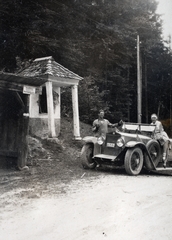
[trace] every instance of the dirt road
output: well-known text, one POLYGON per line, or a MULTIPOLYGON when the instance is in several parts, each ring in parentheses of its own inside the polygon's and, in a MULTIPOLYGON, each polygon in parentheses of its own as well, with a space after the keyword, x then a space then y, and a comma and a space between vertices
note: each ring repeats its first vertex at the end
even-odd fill
POLYGON ((98 172, 88 177, 89 171, 84 172, 84 169, 79 179, 74 180, 69 184, 63 185, 64 191, 55 194, 51 191, 52 185, 42 186, 43 192, 39 194, 32 189, 22 188, 12 189, 7 192, 3 192, 0 197, 1 208, 0 217, 0 239, 5 240, 25 240, 29 239, 36 240, 57 240, 100 240, 104 239, 111 240, 133 240, 137 239, 144 240, 161 240, 172 239, 172 177, 160 175, 140 175, 136 177, 127 176, 124 172, 98 172), (44 194, 45 189, 50 189, 49 194, 44 194), (30 195, 24 194, 30 190, 30 195))

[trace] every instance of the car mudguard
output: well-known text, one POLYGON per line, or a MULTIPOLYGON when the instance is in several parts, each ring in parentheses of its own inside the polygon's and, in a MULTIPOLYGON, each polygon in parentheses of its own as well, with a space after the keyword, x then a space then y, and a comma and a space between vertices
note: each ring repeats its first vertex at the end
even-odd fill
POLYGON ((145 146, 142 142, 134 141, 130 141, 126 143, 125 147, 132 148, 139 145, 146 147, 145 146))
MULTIPOLYGON (((97 137, 91 136, 87 136, 83 138, 83 141, 86 143, 83 145, 89 144, 93 144, 94 147, 93 154, 94 155, 101 153, 101 147, 97 142, 97 137)), ((81 151, 81 155, 84 150, 84 145, 81 151)))
POLYGON ((156 170, 155 164, 154 163, 151 157, 147 148, 144 143, 135 141, 129 141, 125 146, 125 147, 132 148, 138 146, 140 146, 145 154, 148 156, 151 163, 154 169, 156 170))
POLYGON ((85 143, 91 143, 95 144, 97 141, 97 137, 91 136, 87 136, 82 139, 85 143))

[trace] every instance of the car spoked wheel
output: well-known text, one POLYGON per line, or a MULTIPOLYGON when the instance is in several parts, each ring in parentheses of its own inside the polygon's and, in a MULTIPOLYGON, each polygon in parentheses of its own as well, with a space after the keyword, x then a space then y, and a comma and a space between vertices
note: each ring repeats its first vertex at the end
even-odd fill
POLYGON ((81 153, 81 157, 82 165, 84 169, 94 169, 96 167, 96 163, 93 159, 93 145, 89 144, 85 144, 87 145, 84 145, 82 150, 81 153))
MULTIPOLYGON (((146 146, 152 160, 155 166, 156 167, 160 161, 161 160, 161 156, 162 156, 160 147, 159 143, 155 140, 152 140, 148 142, 147 146, 146 146)), ((148 156, 146 154, 145 159, 145 165, 148 170, 154 170, 154 167, 151 162, 148 156)))
POLYGON ((126 172, 130 175, 137 175, 141 172, 143 165, 143 153, 141 149, 137 147, 136 148, 128 149, 125 155, 124 164, 126 172))
POLYGON ((150 150, 150 155, 153 161, 155 161, 158 155, 158 154, 157 150, 155 146, 152 146, 150 150))

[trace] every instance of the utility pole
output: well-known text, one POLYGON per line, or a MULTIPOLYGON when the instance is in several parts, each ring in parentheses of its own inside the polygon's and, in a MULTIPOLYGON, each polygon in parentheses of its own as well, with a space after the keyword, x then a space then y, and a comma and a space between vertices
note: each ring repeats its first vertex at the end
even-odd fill
POLYGON ((146 119, 146 123, 148 123, 148 94, 147 89, 148 91, 147 80, 147 59, 146 54, 144 60, 144 64, 145 68, 144 66, 145 76, 145 109, 146 119))
MULTIPOLYGON (((171 92, 172 88, 171 83, 172 85, 171 81, 172 79, 170 75, 170 138, 172 135, 172 118, 171 120, 172 116, 172 112, 171 107, 172 109, 172 102, 171 104, 172 98, 171 94, 172 96, 171 92)), ((171 53, 171 35, 169 35, 169 50, 171 53)))
POLYGON ((139 35, 137 35, 137 119, 138 123, 141 123, 142 111, 141 107, 142 103, 142 86, 141 81, 140 60, 140 44, 139 35))
POLYGON ((171 116, 172 118, 171 114, 172 116, 171 110, 172 104, 171 103, 172 99, 171 92, 171 76, 170 79, 170 136, 171 138, 172 130, 172 121, 171 116))

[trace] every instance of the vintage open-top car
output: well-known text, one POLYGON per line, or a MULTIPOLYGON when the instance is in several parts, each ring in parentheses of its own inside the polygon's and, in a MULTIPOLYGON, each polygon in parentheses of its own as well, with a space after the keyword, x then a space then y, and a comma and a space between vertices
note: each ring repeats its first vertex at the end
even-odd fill
MULTIPOLYGON (((81 158, 83 167, 91 169, 102 166, 116 167, 120 167, 124 166, 126 172, 130 175, 138 175, 141 171, 143 167, 150 171, 151 170, 163 170, 162 163, 162 148, 160 144, 157 140, 153 139, 155 127, 155 125, 135 123, 123 123, 123 126, 119 128, 113 128, 109 129, 109 133, 104 136, 99 137, 89 136, 83 138, 84 144, 81 151, 81 158)), ((172 170, 171 166, 172 156, 170 156, 170 152, 168 152, 168 157, 167 166, 166 170, 172 170)))

